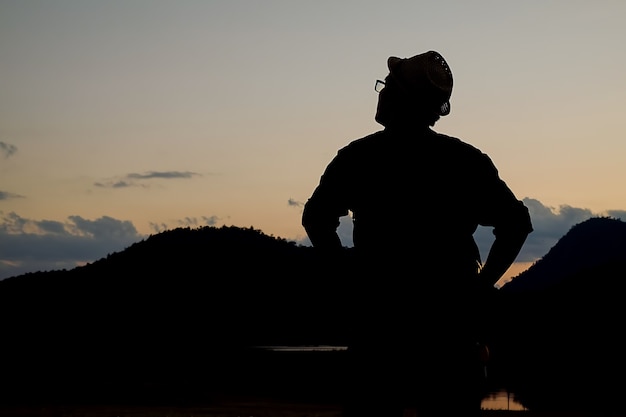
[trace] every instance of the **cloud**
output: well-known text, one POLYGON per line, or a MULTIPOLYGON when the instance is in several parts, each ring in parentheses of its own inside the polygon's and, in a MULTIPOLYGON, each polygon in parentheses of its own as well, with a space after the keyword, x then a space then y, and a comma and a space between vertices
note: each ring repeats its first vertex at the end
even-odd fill
POLYGON ((0 211, 0 279, 28 272, 43 270, 70 269, 82 264, 95 261, 111 253, 120 251, 145 237, 139 234, 130 221, 119 220, 106 216, 93 220, 84 219, 80 216, 71 216, 64 222, 49 220, 33 220, 24 218, 13 212, 6 214, 0 211))
POLYGON ((156 171, 152 171, 143 174, 135 173, 131 173, 127 175, 127 178, 132 179, 142 179, 163 178, 167 179, 180 178, 191 178, 194 176, 198 176, 199 174, 192 172, 187 171, 183 172, 175 171, 168 171, 162 172, 156 171))
POLYGON ((293 199, 294 198, 289 198, 288 203, 289 206, 296 207, 298 208, 303 207, 304 203, 298 201, 293 199))
POLYGON ((186 217, 176 221, 177 227, 192 227, 194 228, 202 226, 215 226, 220 219, 216 216, 201 216, 199 219, 195 217, 186 217))
POLYGON ((609 210, 606 212, 607 216, 618 219, 621 219, 622 221, 626 221, 626 210, 609 210))
MULTIPOLYGON (((206 226, 216 226, 221 219, 216 216, 201 216, 200 218, 192 217, 187 217, 175 221, 175 227, 185 227, 196 228, 206 226)), ((150 222, 149 226, 153 233, 159 233, 171 229, 170 225, 163 223, 156 223, 150 222)))
MULTIPOLYGON (((120 252, 132 244, 148 237, 138 233, 132 222, 104 216, 94 220, 86 219, 78 215, 69 216, 65 221, 45 220, 35 220, 24 218, 13 212, 6 214, 0 211, 0 279, 29 272, 64 269, 71 269, 79 265, 96 261, 111 253, 120 252)), ((593 213, 592 210, 564 205, 555 208, 543 205, 539 200, 524 198, 524 202, 529 209, 533 223, 534 231, 529 236, 517 260, 519 262, 534 262, 542 257, 575 225, 592 217, 609 216, 626 220, 626 210, 613 210, 602 213, 593 213)), ((173 221, 172 226, 165 223, 150 223, 150 228, 155 234, 176 227, 186 227, 215 226, 223 220, 216 216, 202 216, 200 217, 187 217, 173 221)), ((474 236, 480 249, 483 261, 493 240, 493 234, 490 228, 479 227, 474 236)), ((343 244, 352 247, 352 223, 350 217, 346 216, 340 219, 340 225, 337 231, 343 244)), ((311 245, 307 237, 297 239, 287 236, 280 236, 304 245, 311 245)), ((290 199, 290 205, 297 206, 298 203, 290 199)), ((398 221, 394 227, 402 227, 402 223, 398 221)))
POLYGON ((592 217, 603 215, 605 213, 594 213, 588 209, 572 207, 568 205, 562 205, 556 208, 546 206, 534 199, 527 198, 523 200, 529 210, 533 224, 534 231, 530 234, 518 259, 521 261, 531 262, 543 256, 556 244, 558 240, 568 232, 571 227, 592 217))
POLYGON ((130 182, 119 180, 119 181, 97 182, 93 183, 96 187, 109 188, 121 188, 132 187, 136 186, 145 187, 145 185, 137 184, 130 182))
POLYGON ((156 179, 189 179, 197 176, 201 176, 201 174, 188 171, 150 171, 143 173, 131 173, 127 174, 121 178, 95 182, 93 186, 104 188, 116 188, 139 187, 146 187, 149 186, 142 181, 156 179))
POLYGON ((2 154, 5 158, 9 158, 17 152, 17 147, 15 146, 2 141, 0 141, 0 154, 2 154))
POLYGON ((17 194, 4 191, 0 191, 0 201, 12 199, 17 198, 24 198, 24 196, 17 194))

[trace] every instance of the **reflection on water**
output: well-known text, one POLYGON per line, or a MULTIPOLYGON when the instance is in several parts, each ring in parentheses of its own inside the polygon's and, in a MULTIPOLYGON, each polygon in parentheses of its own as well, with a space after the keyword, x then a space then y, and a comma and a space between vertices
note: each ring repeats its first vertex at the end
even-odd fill
POLYGON ((498 391, 494 391, 484 398, 481 405, 482 409, 487 410, 504 410, 523 411, 527 410, 524 406, 514 400, 513 394, 505 390, 500 390, 498 391))
POLYGON ((343 351, 347 350, 347 346, 327 345, 303 346, 298 346, 287 345, 283 346, 254 346, 253 349, 266 350, 280 352, 316 352, 343 351))
MULTIPOLYGON (((525 407, 514 399, 514 395, 510 392, 504 389, 492 391, 482 400, 482 409, 487 410, 500 410, 523 411, 528 411, 525 407)), ((283 352, 291 352, 324 351, 344 351, 348 348, 346 346, 326 345, 318 345, 314 346, 256 346, 255 349, 283 352)))

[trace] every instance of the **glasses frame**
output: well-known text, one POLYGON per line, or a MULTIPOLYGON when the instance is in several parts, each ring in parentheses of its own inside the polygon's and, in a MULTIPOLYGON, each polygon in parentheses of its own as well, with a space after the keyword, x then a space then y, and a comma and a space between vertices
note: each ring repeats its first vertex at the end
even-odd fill
POLYGON ((386 82, 382 80, 378 79, 375 82, 374 90, 379 94, 386 85, 386 82))

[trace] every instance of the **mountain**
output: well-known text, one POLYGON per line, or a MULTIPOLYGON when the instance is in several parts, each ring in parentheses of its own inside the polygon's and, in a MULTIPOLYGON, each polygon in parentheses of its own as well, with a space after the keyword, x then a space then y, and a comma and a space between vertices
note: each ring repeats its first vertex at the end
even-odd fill
POLYGON ((593 218, 572 227, 544 257, 501 289, 493 312, 500 315, 493 323, 493 345, 498 369, 510 383, 511 390, 516 393, 516 399, 531 410, 558 410, 567 404, 578 409, 590 409, 601 415, 598 404, 611 409, 624 406, 620 404, 626 385, 622 376, 626 373, 626 342, 622 331, 626 317, 626 223, 614 218, 593 218))
POLYGON ((211 344, 226 346, 256 344, 304 344, 311 329, 307 327, 310 321, 323 322, 333 307, 335 279, 342 271, 340 265, 325 266, 312 249, 281 238, 266 235, 256 228, 223 227, 181 228, 163 232, 136 243, 121 252, 111 254, 95 262, 69 270, 29 273, 0 281, 0 311, 4 320, 19 313, 19 320, 39 321, 62 316, 63 323, 71 323, 78 317, 98 320, 98 325, 107 326, 117 319, 119 328, 126 328, 129 320, 144 320, 142 326, 157 322, 160 328, 169 329, 167 324, 176 319, 175 329, 204 325, 214 336, 211 344), (301 323, 297 326, 289 320, 297 320, 301 323))
POLYGON ((549 251, 545 256, 536 262, 528 269, 502 287, 503 292, 544 290, 564 282, 568 278, 582 271, 598 267, 609 262, 626 261, 626 223, 620 220, 606 217, 595 217, 573 226, 549 251))
POLYGON ((204 227, 196 229, 183 228, 162 232, 90 264, 69 270, 45 271, 13 277, 0 281, 0 326, 2 330, 0 388, 0 402, 25 395, 31 401, 38 396, 59 399, 71 394, 73 398, 106 398, 116 392, 116 399, 126 393, 137 399, 143 389, 151 399, 170 398, 175 388, 190 393, 199 387, 207 391, 246 379, 254 372, 247 349, 259 345, 341 344, 339 297, 334 281, 342 267, 325 265, 310 248, 268 235, 254 228, 222 227, 204 227), (155 394, 155 386, 167 386, 167 395, 155 394))

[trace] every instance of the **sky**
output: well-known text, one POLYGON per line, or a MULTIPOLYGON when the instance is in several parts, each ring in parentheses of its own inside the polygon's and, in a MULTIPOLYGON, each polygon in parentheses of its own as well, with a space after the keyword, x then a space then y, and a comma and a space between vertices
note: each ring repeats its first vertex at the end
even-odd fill
MULTIPOLYGON (((575 224, 600 215, 626 220, 626 116, 626 48, 626 2, 619 0, 581 1, 465 1, 225 0, 0 0, 0 279, 38 270, 69 269, 107 256, 159 232, 177 227, 226 226, 253 227, 269 235, 309 244, 300 222, 303 206, 336 150, 353 140, 383 128, 373 120, 377 98, 373 82, 386 76, 388 56, 408 57, 434 49, 447 59, 455 78, 450 113, 435 125, 435 130, 465 140, 488 154, 511 189, 529 208, 535 229, 505 279, 509 279, 542 257, 575 224)), ((402 228, 415 204, 437 205, 416 196, 398 196, 399 216, 389 220, 392 227, 402 228)), ((475 235, 484 257, 493 236, 489 229, 480 228, 475 235)), ((350 218, 343 218, 340 233, 346 246, 351 246, 350 218)))

